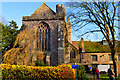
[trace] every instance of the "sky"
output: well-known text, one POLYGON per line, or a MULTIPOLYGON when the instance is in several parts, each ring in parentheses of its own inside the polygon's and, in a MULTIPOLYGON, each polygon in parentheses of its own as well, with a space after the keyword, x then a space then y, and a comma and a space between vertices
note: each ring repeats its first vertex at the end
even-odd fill
MULTIPOLYGON (((12 21, 10 20, 14 20, 17 24, 19 27, 20 28, 22 24, 22 16, 29 16, 43 4, 43 2, 16 2, 12 1, 14 2, 4 2, 0 3, 1 4, 3 5, 1 6, 0 7, 2 10, 0 12, 1 12, 0 15, 2 15, 2 16, 6 21, 7 22, 12 21)), ((101 41, 103 37, 101 33, 95 33, 97 34, 92 34, 88 37, 84 36, 83 37, 85 40, 90 41, 90 40, 93 41, 101 41)), ((61 4, 65 4, 65 2, 45 2, 47 6, 48 5, 55 13, 56 11, 56 5, 59 4, 59 5, 61 4)), ((81 37, 77 37, 77 35, 78 33, 74 31, 74 28, 72 28, 72 40, 75 41, 79 41, 81 37)), ((89 26, 96 27, 92 24, 88 26, 87 29, 89 30, 92 28, 89 26)), ((80 30, 79 34, 84 32, 86 29, 85 27, 83 30, 80 30)))

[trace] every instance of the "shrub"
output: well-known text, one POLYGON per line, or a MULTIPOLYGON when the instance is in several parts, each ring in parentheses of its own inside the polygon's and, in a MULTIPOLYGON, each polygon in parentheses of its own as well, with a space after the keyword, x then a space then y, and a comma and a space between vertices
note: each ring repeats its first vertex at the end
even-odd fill
POLYGON ((70 63, 74 63, 78 61, 77 60, 76 58, 71 58, 70 61, 70 63))
POLYGON ((62 65, 58 65, 57 68, 60 69, 60 77, 63 78, 75 78, 75 70, 71 68, 73 67, 71 65, 63 64, 62 65))
POLYGON ((77 71, 77 76, 78 80, 89 80, 89 78, 90 77, 86 76, 86 71, 84 66, 80 65, 78 70, 77 71))
POLYGON ((18 65, 14 65, 2 64, 2 78, 5 79, 15 79, 26 80, 30 79, 34 80, 45 79, 50 79, 48 80, 53 79, 59 79, 64 78, 64 79, 68 78, 72 80, 76 79, 75 78, 75 72, 71 67, 70 65, 62 65, 55 67, 50 66, 42 67, 30 66, 18 65))
POLYGON ((41 61, 36 61, 35 64, 35 66, 48 66, 45 64, 40 60, 41 61))

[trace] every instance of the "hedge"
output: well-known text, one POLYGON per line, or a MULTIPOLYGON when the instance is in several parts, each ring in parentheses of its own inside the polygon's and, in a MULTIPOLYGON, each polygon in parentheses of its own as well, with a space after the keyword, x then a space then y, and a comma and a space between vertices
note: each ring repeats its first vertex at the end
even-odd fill
POLYGON ((28 66, 20 65, 16 65, 2 64, 2 79, 15 79, 24 80, 29 79, 33 80, 48 79, 48 80, 53 79, 69 79, 74 80, 75 78, 75 70, 71 68, 71 65, 60 65, 56 67, 48 66, 44 67, 28 66))

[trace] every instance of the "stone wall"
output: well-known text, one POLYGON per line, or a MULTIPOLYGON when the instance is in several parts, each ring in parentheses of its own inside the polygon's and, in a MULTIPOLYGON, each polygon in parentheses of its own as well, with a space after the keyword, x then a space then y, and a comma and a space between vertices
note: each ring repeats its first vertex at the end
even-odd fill
MULTIPOLYGON (((64 48, 63 47, 63 40, 62 36, 64 35, 61 35, 61 39, 62 40, 58 41, 58 28, 61 26, 58 26, 62 24, 64 27, 65 22, 64 24, 64 20, 59 20, 61 21, 57 20, 45 20, 47 21, 43 21, 48 24, 50 28, 50 43, 51 57, 51 62, 50 60, 52 66, 53 65, 57 64, 58 59, 57 61, 58 57, 56 56, 62 56, 63 58, 63 54, 64 52, 63 51, 65 50, 60 50, 60 47, 64 48)), ((23 25, 24 24, 27 26, 29 26, 29 28, 36 28, 36 30, 39 25, 39 23, 44 22, 42 21, 23 21, 23 25)), ((64 59, 62 58, 61 58, 62 60, 64 59)))
MULTIPOLYGON (((72 61, 71 62, 75 63, 75 62, 79 65, 89 65, 87 66, 92 67, 92 65, 100 65, 107 64, 112 65, 113 63, 112 59, 111 61, 110 58, 111 53, 80 53, 82 54, 81 57, 80 57, 80 54, 77 54, 75 59, 71 59, 72 61), (97 55, 97 61, 92 61, 92 55, 97 55), (80 64, 80 59, 81 58, 81 62, 80 64)), ((120 75, 120 60, 118 60, 118 56, 117 55, 118 65, 118 72, 120 75)), ((119 52, 118 54, 120 54, 119 52)))
MULTIPOLYGON (((66 60, 65 55, 66 57, 65 53, 67 52, 65 50, 64 39, 65 41, 64 36, 64 29, 66 25, 71 27, 70 25, 70 18, 69 20, 66 24, 65 19, 65 8, 63 4, 62 3, 60 7, 58 3, 58 5, 56 5, 56 13, 51 9, 44 3, 30 16, 23 16, 22 20, 22 24, 25 25, 21 27, 21 32, 23 28, 24 30, 26 26, 27 27, 30 28, 28 29, 35 28, 36 31, 39 26, 39 24, 43 22, 49 25, 50 29, 50 51, 48 52, 52 53, 50 55, 50 65, 53 65, 54 66, 58 64, 58 62, 64 62, 65 60, 67 61, 69 62, 70 61, 70 57, 69 56, 71 55, 67 55, 68 57, 68 59, 66 60)), ((69 39, 71 42, 71 28, 69 30, 70 34, 69 35, 69 39)), ((37 44, 36 40, 34 43, 36 44, 34 45, 36 49, 37 44)), ((27 63, 29 61, 28 59, 27 63)), ((44 51, 43 53, 45 54, 44 51)))
POLYGON ((111 56, 108 56, 112 53, 82 53, 82 64, 89 64, 87 63, 92 64, 112 64, 112 60, 111 62, 109 57, 111 56), (97 56, 97 61, 92 61, 92 56, 95 55, 97 56))
POLYGON ((69 46, 68 41, 70 43, 72 44, 71 32, 71 28, 70 17, 67 17, 66 27, 64 29, 64 37, 65 41, 64 39, 65 44, 64 48, 65 46, 65 52, 64 50, 65 54, 65 63, 69 63, 70 61, 70 53, 72 49, 70 45, 69 46), (67 40, 68 42, 66 42, 67 40))

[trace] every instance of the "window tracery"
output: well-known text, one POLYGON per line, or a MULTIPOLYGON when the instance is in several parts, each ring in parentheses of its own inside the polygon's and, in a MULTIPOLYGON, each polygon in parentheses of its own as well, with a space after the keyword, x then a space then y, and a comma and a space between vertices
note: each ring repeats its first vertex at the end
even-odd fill
POLYGON ((37 48, 41 51, 50 51, 50 29, 48 25, 49 24, 47 24, 43 22, 41 23, 40 23, 38 28, 37 31, 37 48))

